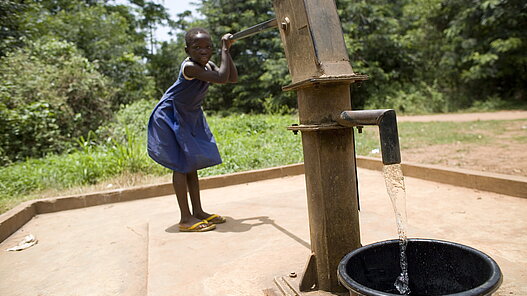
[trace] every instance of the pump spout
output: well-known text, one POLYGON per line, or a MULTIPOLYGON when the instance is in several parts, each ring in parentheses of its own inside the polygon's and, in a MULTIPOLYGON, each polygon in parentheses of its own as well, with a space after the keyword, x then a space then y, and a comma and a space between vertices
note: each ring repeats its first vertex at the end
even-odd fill
POLYGON ((375 125, 379 126, 380 139, 381 145, 382 160, 384 165, 397 164, 401 162, 400 150, 397 125, 396 114, 393 109, 381 109, 377 110, 369 110, 347 111, 343 111, 337 121, 340 125, 350 127, 369 125, 375 125))

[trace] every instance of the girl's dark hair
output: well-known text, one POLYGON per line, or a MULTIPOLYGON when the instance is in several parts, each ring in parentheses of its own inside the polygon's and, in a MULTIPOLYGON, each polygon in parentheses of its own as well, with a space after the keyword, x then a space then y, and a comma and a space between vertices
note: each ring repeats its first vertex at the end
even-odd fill
POLYGON ((187 31, 185 35, 185 42, 187 46, 189 45, 192 40, 192 38, 196 35, 200 33, 204 33, 205 34, 210 35, 207 30, 197 27, 199 28, 192 28, 187 31))

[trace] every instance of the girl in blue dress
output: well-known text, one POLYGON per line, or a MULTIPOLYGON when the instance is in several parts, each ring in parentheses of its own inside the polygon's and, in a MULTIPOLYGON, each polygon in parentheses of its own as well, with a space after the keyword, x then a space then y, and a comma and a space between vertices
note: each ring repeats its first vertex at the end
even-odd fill
POLYGON ((182 62, 178 79, 165 93, 151 114, 148 125, 148 154, 155 161, 173 171, 173 184, 181 214, 179 225, 180 231, 191 232, 200 232, 215 229, 215 224, 224 223, 226 219, 216 214, 210 214, 202 210, 197 170, 222 163, 215 140, 208 126, 201 106, 210 83, 232 83, 237 81, 237 70, 229 52, 230 47, 233 41, 229 40, 231 34, 227 34, 222 37, 221 58, 220 68, 210 61, 213 50, 212 41, 208 32, 201 28, 193 28, 188 31, 185 36, 187 58, 182 62), (192 213, 189 207, 187 192, 190 196, 192 207, 192 213))

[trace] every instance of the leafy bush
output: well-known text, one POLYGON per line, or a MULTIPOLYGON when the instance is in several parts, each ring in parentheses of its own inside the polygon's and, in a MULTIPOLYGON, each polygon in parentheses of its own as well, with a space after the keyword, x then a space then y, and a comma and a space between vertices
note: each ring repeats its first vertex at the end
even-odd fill
POLYGON ((127 133, 130 133, 141 139, 146 139, 146 130, 149 117, 157 101, 151 100, 140 100, 138 101, 124 106, 115 114, 113 119, 105 125, 100 127, 97 132, 98 138, 110 138, 120 142, 126 141, 127 133))
POLYGON ((113 90, 106 78, 97 71, 97 66, 80 55, 72 43, 43 38, 30 44, 26 47, 6 55, 0 62, 0 119, 3 131, 0 146, 5 147, 1 159, 12 161, 22 160, 26 157, 39 157, 48 153, 65 151, 72 139, 86 134, 91 130, 95 130, 99 125, 110 117, 109 102, 108 98, 112 96, 113 90))
POLYGON ((391 108, 402 113, 409 114, 439 113, 448 111, 448 103, 443 94, 434 88, 423 82, 417 85, 408 85, 406 89, 399 89, 387 94, 386 98, 383 100, 371 101, 367 104, 366 109, 391 108))
POLYGON ((473 102, 471 107, 466 110, 472 112, 486 112, 498 110, 507 110, 520 109, 524 110, 527 109, 527 102, 515 101, 505 100, 497 96, 490 96, 483 100, 478 100, 473 102))

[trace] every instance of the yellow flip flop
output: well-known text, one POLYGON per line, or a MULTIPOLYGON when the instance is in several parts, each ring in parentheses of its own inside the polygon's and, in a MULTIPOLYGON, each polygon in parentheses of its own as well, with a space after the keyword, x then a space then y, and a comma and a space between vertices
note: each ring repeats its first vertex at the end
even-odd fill
POLYGON ((221 224, 226 222, 226 220, 225 218, 221 216, 216 214, 212 214, 212 215, 205 219, 205 221, 215 224, 221 224))
POLYGON ((216 227, 216 225, 212 224, 205 220, 203 220, 189 227, 181 226, 179 226, 180 233, 181 232, 203 232, 215 229, 216 227), (202 225, 206 225, 208 226, 202 227, 200 226, 202 225))

